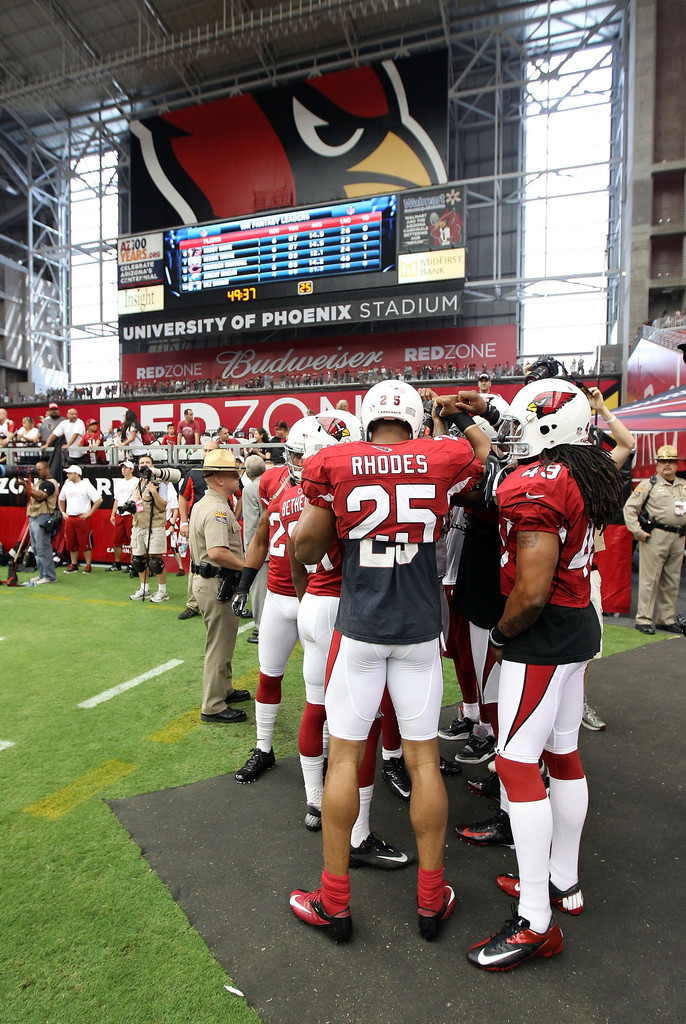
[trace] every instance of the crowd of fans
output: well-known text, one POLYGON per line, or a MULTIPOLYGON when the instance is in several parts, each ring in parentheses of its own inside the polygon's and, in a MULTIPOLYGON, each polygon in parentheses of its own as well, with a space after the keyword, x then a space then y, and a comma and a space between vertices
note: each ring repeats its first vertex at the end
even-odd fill
MULTIPOLYGON (((159 380, 99 384, 48 389, 44 392, 22 393, 11 391, 0 393, 0 404, 32 404, 45 401, 59 402, 130 398, 137 398, 150 395, 198 395, 243 390, 277 390, 345 386, 369 387, 383 380, 396 379, 416 384, 429 382, 464 383, 477 380, 480 373, 487 371, 495 380, 524 377, 533 360, 520 360, 513 364, 507 361, 490 366, 462 363, 425 364, 418 369, 408 364, 404 366, 376 367, 360 371, 330 370, 313 373, 291 374, 287 373, 254 375, 239 382, 210 377, 194 380, 159 380)), ((617 369, 616 364, 601 362, 598 372, 595 366, 586 369, 584 357, 572 358, 567 368, 570 373, 579 375, 612 372, 617 369)))

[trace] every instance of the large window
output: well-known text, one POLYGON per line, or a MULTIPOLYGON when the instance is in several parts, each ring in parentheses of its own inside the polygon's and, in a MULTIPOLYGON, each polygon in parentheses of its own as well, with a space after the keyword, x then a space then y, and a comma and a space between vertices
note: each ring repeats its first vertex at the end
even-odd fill
POLYGON ((592 356, 607 340, 608 295, 607 260, 611 134, 611 49, 588 48, 553 62, 531 67, 528 101, 525 112, 525 163, 526 177, 522 263, 522 275, 527 282, 522 301, 522 355, 592 356))
POLYGON ((112 151, 86 156, 75 164, 72 177, 70 211, 71 253, 70 381, 75 384, 114 380, 119 378, 119 346, 117 334, 117 262, 116 239, 118 228, 117 155, 112 151))

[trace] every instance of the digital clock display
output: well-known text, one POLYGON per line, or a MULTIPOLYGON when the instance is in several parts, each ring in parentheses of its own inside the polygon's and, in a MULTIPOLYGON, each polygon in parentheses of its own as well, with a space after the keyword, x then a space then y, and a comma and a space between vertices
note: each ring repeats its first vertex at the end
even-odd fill
POLYGON ((247 302, 255 299, 257 293, 255 287, 245 287, 241 288, 235 288, 227 291, 226 296, 229 301, 242 302, 247 302))

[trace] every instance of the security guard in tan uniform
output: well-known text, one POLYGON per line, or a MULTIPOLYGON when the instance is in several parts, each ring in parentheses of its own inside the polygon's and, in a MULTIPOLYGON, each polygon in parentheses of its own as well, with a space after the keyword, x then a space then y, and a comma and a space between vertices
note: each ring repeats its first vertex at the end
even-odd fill
POLYGON ((624 505, 625 524, 639 544, 639 582, 638 603, 635 628, 643 633, 654 634, 655 629, 682 634, 682 629, 676 621, 676 608, 686 536, 686 482, 675 477, 679 456, 675 446, 667 445, 658 448, 656 475, 641 482, 624 505), (653 612, 657 598, 656 622, 653 626, 653 612))
POLYGON ((251 699, 248 690, 233 689, 231 660, 233 655, 239 621, 232 612, 231 600, 243 566, 243 548, 239 527, 228 499, 239 490, 239 478, 234 453, 225 448, 206 452, 203 463, 203 472, 207 485, 207 493, 194 505, 189 532, 193 594, 197 601, 206 629, 206 636, 201 719, 205 723, 228 724, 246 721, 247 714, 228 705, 251 699))

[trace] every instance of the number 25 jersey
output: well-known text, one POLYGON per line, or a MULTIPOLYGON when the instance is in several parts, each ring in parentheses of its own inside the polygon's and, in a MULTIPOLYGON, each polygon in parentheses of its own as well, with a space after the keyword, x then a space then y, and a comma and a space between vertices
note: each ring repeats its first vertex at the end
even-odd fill
POLYGON ((483 470, 468 442, 446 437, 382 445, 369 442, 353 442, 325 448, 304 462, 302 488, 311 504, 334 511, 337 532, 343 546, 343 578, 336 628, 345 636, 368 642, 410 644, 435 639, 441 632, 440 591, 435 559, 435 546, 448 505, 448 491, 471 489, 483 470))

